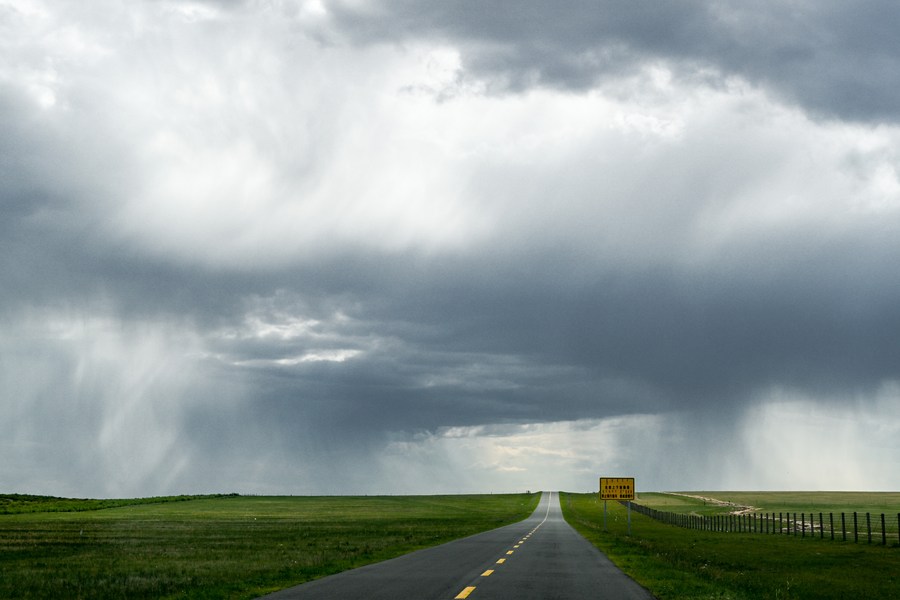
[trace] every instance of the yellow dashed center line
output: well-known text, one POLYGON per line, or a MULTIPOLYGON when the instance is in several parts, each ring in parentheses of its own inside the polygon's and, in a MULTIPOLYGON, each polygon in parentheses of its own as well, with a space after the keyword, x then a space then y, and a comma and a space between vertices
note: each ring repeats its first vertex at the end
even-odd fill
MULTIPOLYGON (((476 588, 476 586, 468 586, 463 589, 453 600, 464 600, 468 598, 476 588)), ((539 526, 538 526, 520 539, 518 543, 512 547, 517 550, 530 537, 536 532, 539 526)), ((486 569, 480 576, 485 577, 491 576, 495 572, 494 569, 486 569)), ((505 558, 501 558, 496 561, 496 564, 501 565, 505 563, 507 559, 505 558)), ((505 551, 507 556, 514 554, 514 550, 505 551)))

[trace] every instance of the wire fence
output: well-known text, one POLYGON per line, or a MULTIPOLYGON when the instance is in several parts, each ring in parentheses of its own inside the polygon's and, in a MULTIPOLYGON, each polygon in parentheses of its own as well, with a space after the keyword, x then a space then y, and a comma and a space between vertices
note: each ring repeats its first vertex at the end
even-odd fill
POLYGON ((775 512, 711 515, 707 516, 660 511, 632 502, 630 507, 637 512, 664 523, 686 528, 713 532, 766 534, 816 538, 861 543, 888 545, 900 545, 900 514, 871 513, 775 512))

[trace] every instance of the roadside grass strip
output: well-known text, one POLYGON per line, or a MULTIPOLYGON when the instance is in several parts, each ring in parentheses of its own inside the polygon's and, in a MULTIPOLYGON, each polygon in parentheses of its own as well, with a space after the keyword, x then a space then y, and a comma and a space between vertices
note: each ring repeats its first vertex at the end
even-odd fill
MULTIPOLYGON (((900 547, 825 540, 810 535, 805 538, 784 535, 736 534, 689 529, 666 524, 632 511, 632 535, 627 535, 626 508, 616 503, 608 503, 607 531, 603 532, 603 504, 595 494, 563 494, 561 504, 565 519, 625 572, 661 600, 678 600, 791 598, 796 599, 895 598, 900 588, 900 547)), ((682 497, 658 499, 671 510, 713 513, 728 509, 682 497)), ((639 502, 655 502, 651 494, 641 494, 639 502)), ((744 498, 738 503, 767 507, 757 497, 755 505, 744 498)), ((797 510, 810 510, 809 505, 804 505, 797 510)))

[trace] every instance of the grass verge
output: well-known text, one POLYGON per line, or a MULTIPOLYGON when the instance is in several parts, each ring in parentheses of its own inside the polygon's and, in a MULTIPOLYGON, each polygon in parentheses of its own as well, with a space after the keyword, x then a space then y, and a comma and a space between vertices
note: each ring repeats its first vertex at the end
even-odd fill
MULTIPOLYGON (((523 495, 386 497, 209 497, 177 502, 157 502, 78 512, 27 512, 0 515, 0 598, 249 598, 343 570, 386 559, 524 519, 535 510, 540 494, 523 495)), ((59 498, 46 500, 59 507, 59 498)))
POLYGON ((562 494, 561 503, 566 520, 627 573, 661 600, 678 599, 814 599, 877 598, 896 597, 900 584, 900 549, 839 542, 809 538, 802 539, 760 534, 725 534, 684 529, 664 524, 632 512, 632 536, 627 535, 626 508, 616 503, 608 502, 607 532, 603 531, 603 504, 595 494, 562 494))

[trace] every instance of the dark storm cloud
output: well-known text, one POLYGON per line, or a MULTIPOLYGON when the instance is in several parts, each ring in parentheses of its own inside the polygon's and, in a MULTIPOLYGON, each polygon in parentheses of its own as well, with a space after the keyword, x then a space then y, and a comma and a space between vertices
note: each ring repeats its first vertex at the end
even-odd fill
MULTIPOLYGON (((860 393, 900 375, 892 358, 900 319, 900 283, 891 262, 897 243, 889 236, 866 236, 814 247, 812 259, 792 256, 788 248, 776 270, 745 257, 770 253, 772 244, 739 250, 735 263, 696 269, 667 265, 636 269, 598 255, 586 261, 584 247, 549 249, 553 238, 529 245, 507 237, 454 256, 334 252, 309 263, 252 270, 213 269, 146 256, 99 233, 77 209, 90 205, 86 199, 59 191, 66 181, 77 191, 82 180, 71 174, 61 184, 41 177, 41 163, 53 164, 56 145, 29 138, 12 117, 4 121, 18 152, 5 152, 9 185, 4 190, 4 266, 6 306, 91 304, 99 299, 121 319, 156 319, 184 322, 210 341, 208 349, 260 391, 252 405, 276 428, 298 415, 378 437, 378 431, 432 429, 437 427, 502 422, 554 421, 723 405, 740 406, 771 385, 793 387, 819 394, 860 393), (223 336, 228 327, 239 329, 249 315, 275 327, 296 318, 317 322, 309 332, 283 337, 252 334, 223 336), (344 360, 331 360, 329 353, 356 352, 344 360)), ((863 231, 877 231, 875 223, 862 222, 863 231)), ((769 240, 790 247, 791 240, 769 240)))
MULTIPOLYGON (((6 311, 31 304, 89 306, 99 300, 122 321, 157 319, 187 326, 203 339, 208 358, 196 368, 208 382, 187 388, 206 400, 184 407, 179 437, 199 457, 211 453, 237 459, 249 447, 291 456, 307 456, 317 465, 326 447, 331 461, 353 463, 352 454, 382 445, 390 432, 510 422, 531 423, 684 410, 738 411, 772 386, 795 389, 824 400, 869 393, 884 381, 898 378, 895 335, 900 328, 900 281, 891 259, 897 251, 895 238, 869 234, 866 243, 854 239, 813 246, 812 257, 771 250, 784 243, 774 236, 757 247, 742 249, 730 263, 695 269, 670 264, 640 269, 599 256, 587 262, 582 249, 527 247, 504 248, 507 238, 452 256, 340 253, 309 263, 250 272, 209 269, 154 259, 122 249, 103 237, 78 240, 79 228, 29 224, 23 202, 12 212, 21 227, 6 232, 4 279, 19 284, 4 291, 6 311), (220 406, 215 399, 228 389, 244 389, 244 396, 220 406), (336 432, 354 442, 341 445, 328 442, 336 432), (328 358, 343 351, 359 352, 341 361, 328 358), (295 320, 311 323, 291 329, 295 320)), ((101 393, 99 382, 76 396, 101 393)), ((35 409, 54 411, 46 398, 35 409)))
POLYGON ((580 91, 657 63, 668 67, 679 77, 716 83, 738 75, 819 116, 866 121, 896 120, 900 113, 900 44, 895 33, 900 20, 900 7, 889 0, 806 2, 769 1, 760 3, 726 2, 572 1, 556 3, 538 2, 424 2, 404 0, 387 0, 353 7, 339 3, 332 7, 344 30, 359 40, 388 40, 433 37, 462 45, 464 66, 478 77, 486 77, 494 91, 516 91, 535 86, 549 86, 580 91))
MULTIPOLYGON (((380 274, 358 296, 351 292, 322 296, 318 315, 300 300, 300 289, 284 293, 279 314, 319 316, 341 309, 347 320, 341 324, 322 321, 311 335, 288 339, 233 339, 222 342, 217 351, 271 384, 265 402, 277 420, 304 406, 352 431, 414 430, 485 423, 551 421, 676 410, 740 410, 773 386, 794 389, 826 400, 871 393, 884 381, 900 377, 894 356, 900 317, 900 280, 887 261, 878 264, 857 251, 837 247, 809 260, 797 260, 783 272, 752 273, 759 266, 746 264, 729 271, 696 271, 666 267, 636 273, 602 266, 586 281, 581 274, 560 273, 560 264, 577 265, 574 257, 521 254, 523 264, 502 262, 483 267, 467 261, 406 264, 399 258, 353 264, 337 262, 322 265, 322 270, 380 274), (276 362, 312 352, 327 352, 343 348, 360 352, 344 361, 276 362)), ((296 270, 289 278, 311 284, 317 275, 296 270)))
MULTIPOLYGON (((736 3, 367 3, 358 7, 209 2, 141 4, 143 29, 111 27, 121 15, 26 14, 0 22, 27 60, 0 59, 0 434, 0 477, 50 493, 135 494, 192 491, 370 491, 384 455, 395 461, 409 442, 432 473, 453 460, 444 455, 432 465, 430 444, 527 432, 527 426, 574 421, 568 432, 596 430, 595 420, 629 415, 646 438, 678 439, 679 432, 656 435, 653 425, 671 415, 706 413, 710 431, 759 406, 773 389, 839 407, 852 398, 882 398, 900 373, 896 360, 900 297, 895 131, 824 123, 772 103, 773 93, 818 114, 870 121, 895 118, 897 89, 892 5, 773 3, 751 9, 736 3), (674 72, 675 81, 657 88, 628 77, 658 64, 674 72), (441 92, 466 77, 486 80, 488 95, 475 85, 455 95, 441 92), (769 95, 721 84, 734 74, 767 88, 769 95), (68 472, 70 448, 76 448, 78 480, 68 472), (339 33, 378 48, 343 44, 339 33)), ((497 469, 478 476, 493 484, 497 469)))

